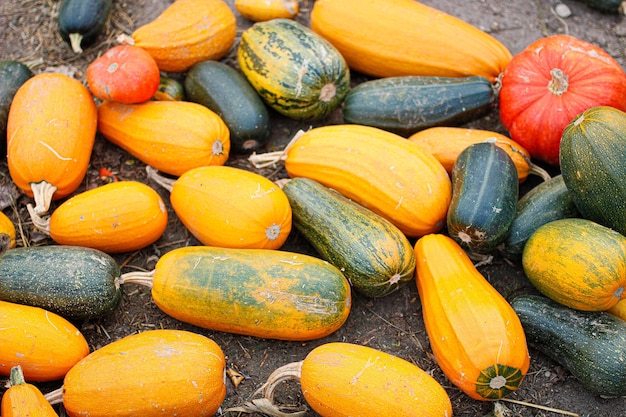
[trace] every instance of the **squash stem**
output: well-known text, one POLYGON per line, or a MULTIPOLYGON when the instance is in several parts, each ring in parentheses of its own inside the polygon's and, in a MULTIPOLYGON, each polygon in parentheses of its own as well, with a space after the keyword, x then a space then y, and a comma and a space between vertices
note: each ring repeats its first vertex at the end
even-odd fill
POLYGON ((36 213, 35 209, 31 203, 27 204, 27 209, 30 215, 33 225, 39 230, 45 234, 49 236, 50 234, 50 223, 49 219, 44 219, 36 213))
POLYGON ((171 193, 174 184, 176 180, 168 178, 158 174, 158 170, 148 165, 146 167, 147 176, 161 186, 171 193))
POLYGON ((63 387, 61 387, 44 395, 45 399, 52 405, 59 404, 63 402, 63 387))
POLYGON ((83 37, 82 34, 78 33, 70 33, 69 36, 72 49, 75 53, 79 54, 83 52, 81 45, 83 37))
POLYGON ((305 133, 303 130, 299 130, 285 147, 282 151, 268 152, 269 153, 259 154, 254 153, 247 159, 255 168, 259 169, 268 167, 275 166, 278 162, 283 161, 287 158, 287 152, 294 143, 305 133))
POLYGON ((154 274, 154 270, 146 272, 136 271, 130 272, 123 274, 119 277, 119 284, 122 285, 128 283, 132 283, 152 288, 154 274))
POLYGON ((562 70, 558 68, 553 68, 550 72, 552 78, 548 84, 548 89, 551 93, 559 96, 566 92, 568 88, 569 84, 568 80, 568 76, 564 74, 562 70))
POLYGON ((12 386, 21 385, 26 383, 24 377, 21 366, 17 364, 17 366, 12 367, 10 371, 10 386, 12 386))
POLYGON ((35 202, 34 212, 38 214, 43 214, 48 212, 52 198, 52 197, 57 190, 57 187, 49 183, 44 180, 40 182, 36 183, 31 183, 31 188, 35 202))

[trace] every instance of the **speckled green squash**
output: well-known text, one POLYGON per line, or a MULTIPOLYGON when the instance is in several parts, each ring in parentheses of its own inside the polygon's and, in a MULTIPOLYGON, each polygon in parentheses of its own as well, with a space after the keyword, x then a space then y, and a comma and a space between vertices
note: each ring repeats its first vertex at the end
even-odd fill
POLYGON ((313 120, 322 118, 328 115, 342 102, 350 87, 350 74, 348 66, 341 54, 330 43, 307 27, 291 19, 275 19, 257 23, 243 32, 237 51, 239 67, 249 82, 270 107, 287 117, 298 120, 313 120))
POLYGON ((598 395, 609 397, 622 397, 626 395, 626 328, 626 322, 606 312, 588 312, 571 309, 545 297, 534 295, 523 295, 512 299, 511 304, 519 317, 525 332, 529 346, 537 350, 569 370, 583 386, 598 395))
MULTIPOLYGON (((351 296, 349 282, 336 267, 316 257, 277 250, 261 249, 236 249, 205 246, 177 248, 162 256, 156 265, 149 282, 152 287, 152 296, 157 306, 167 314, 181 321, 213 330, 272 339, 302 341, 316 339, 329 335, 341 327, 347 318, 351 307, 351 296)), ((132 281, 126 273, 121 280, 126 284, 132 281)))
POLYGON ((314 180, 301 177, 290 179, 282 188, 290 201, 295 227, 312 245, 323 258, 340 269, 349 280, 354 289, 367 296, 384 296, 398 289, 413 278, 415 270, 415 258, 412 245, 401 231, 389 221, 375 213, 314 180))
POLYGON ((522 256, 522 266, 531 283, 546 296, 566 306, 580 310, 593 311, 604 311, 612 307, 621 299, 626 298, 626 237, 613 230, 589 220, 580 218, 569 218, 550 222, 538 228, 527 241, 522 256))
POLYGON ((22 247, 11 249, 0 256, 0 300, 39 307, 60 315, 68 319, 84 319, 100 317, 114 310, 121 300, 121 290, 119 281, 120 269, 117 263, 110 255, 95 249, 76 246, 49 245, 45 246, 22 247))

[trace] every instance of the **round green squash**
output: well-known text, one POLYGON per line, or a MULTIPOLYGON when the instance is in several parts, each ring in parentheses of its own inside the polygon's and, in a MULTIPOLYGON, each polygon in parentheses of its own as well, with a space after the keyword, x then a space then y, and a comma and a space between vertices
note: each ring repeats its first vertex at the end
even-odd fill
POLYGON ((604 311, 612 307, 621 299, 626 297, 626 237, 615 231, 590 220, 578 218, 567 218, 553 221, 540 226, 527 241, 522 254, 522 264, 525 274, 533 285, 546 296, 570 308, 587 311, 604 311))
POLYGON ((626 113, 608 106, 599 106, 588 109, 572 121, 563 131, 560 148, 560 165, 563 178, 573 201, 583 217, 613 229, 626 235, 626 113))
POLYGON ((0 149, 3 153, 6 152, 6 139, 8 115, 14 95, 22 84, 34 75, 32 71, 24 64, 18 61, 11 60, 0 61, 0 149))

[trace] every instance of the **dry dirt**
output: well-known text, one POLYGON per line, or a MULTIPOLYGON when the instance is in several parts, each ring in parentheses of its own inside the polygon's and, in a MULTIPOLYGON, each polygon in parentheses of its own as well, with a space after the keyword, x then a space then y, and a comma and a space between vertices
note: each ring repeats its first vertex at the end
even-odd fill
MULTIPOLYGON (((151 300, 149 290, 143 287, 126 285, 122 302, 115 312, 99 320, 77 324, 94 349, 133 333, 156 328, 186 329, 211 337, 220 345, 226 354, 228 367, 241 373, 246 378, 236 387, 228 381, 228 393, 222 408, 234 407, 248 400, 274 369, 287 363, 302 360, 312 348, 326 342, 345 341, 377 348, 406 359, 429 371, 446 389, 452 401, 455 416, 483 416, 493 411, 494 403, 473 401, 448 382, 433 360, 421 316, 420 304, 415 284, 411 283, 395 293, 380 299, 368 299, 355 294, 352 312, 346 324, 335 333, 323 339, 305 343, 284 342, 232 335, 198 328, 178 322, 162 313, 151 300)), ((1 0, 0 5, 0 59, 15 59, 29 64, 35 73, 50 70, 67 72, 84 81, 86 67, 96 56, 115 44, 116 37, 152 20, 172 1, 165 0, 116 0, 110 21, 98 43, 80 55, 75 55, 57 34, 56 14, 60 2, 52 0, 1 0)), ((601 14, 576 1, 562 1, 571 9, 572 15, 562 19, 554 13, 555 1, 503 0, 423 0, 428 4, 468 21, 498 38, 515 54, 539 37, 560 33, 569 33, 602 47, 622 64, 626 66, 626 22, 622 16, 601 14)), ((509 399, 563 410, 578 416, 621 417, 626 416, 626 399, 602 399, 585 390, 568 371, 532 350, 532 364, 526 379, 519 390, 510 395, 509 399)), ((146 181, 144 165, 98 136, 90 168, 80 190, 100 186, 99 169, 105 167, 116 173, 120 179, 146 181)), ((165 234, 157 243, 141 251, 116 256, 124 271, 153 269, 159 255, 179 246, 199 243, 187 232, 170 208, 170 220, 165 234)), ((506 298, 534 291, 518 265, 508 263, 496 256, 492 264, 479 269, 506 298)), ((19 245, 36 245, 50 243, 34 230, 25 209, 28 198, 16 192, 15 205, 2 208, 20 227, 21 235, 19 245)), ((301 128, 311 127, 273 115, 272 137, 268 150, 279 150, 301 128)), ((560 414, 512 402, 503 402, 510 416, 552 416, 560 414)), ((277 397, 283 403, 304 407, 305 403, 296 382, 282 386, 277 397)), ((294 231, 283 249, 313 254, 312 248, 294 231)), ((495 112, 470 124, 474 127, 496 130, 505 133, 495 112)), ((0 162, 0 180, 5 199, 11 186, 5 159, 0 162)), ((305 24, 313 1, 300 1, 301 14, 297 19, 305 24)), ((253 170, 244 157, 233 155, 227 163, 253 170)), ((341 109, 325 119, 313 125, 341 123, 341 109)), ((522 193, 537 184, 539 179, 531 178, 522 186, 522 193)), ((60 386, 60 382, 39 385, 46 393, 60 386)), ((283 171, 262 173, 276 178, 286 176, 283 171)), ((251 24, 238 16, 240 30, 251 24)), ((356 73, 352 75, 355 84, 366 79, 356 73)), ((160 189, 163 199, 168 202, 167 192, 160 189)), ((233 65, 232 53, 226 60, 233 65)))

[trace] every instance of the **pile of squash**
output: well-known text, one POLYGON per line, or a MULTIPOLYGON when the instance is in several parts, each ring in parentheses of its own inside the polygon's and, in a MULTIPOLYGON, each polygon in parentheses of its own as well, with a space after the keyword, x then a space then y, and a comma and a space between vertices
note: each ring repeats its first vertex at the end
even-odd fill
MULTIPOLYGON (((298 1, 267 1, 176 0, 154 20, 138 28, 89 64, 85 84, 63 73, 34 73, 18 61, 0 62, 0 126, 7 139, 7 163, 12 182, 35 204, 26 204, 33 228, 50 236, 51 244, 28 247, 16 237, 15 222, 0 212, 0 374, 11 378, 2 400, 2 416, 24 416, 26 403, 42 415, 57 415, 51 405, 62 402, 68 416, 215 415, 226 396, 224 353, 214 341, 197 333, 170 329, 151 330, 129 336, 92 351, 74 323, 103 317, 118 308, 124 287, 135 284, 149 287, 155 304, 168 316, 200 328, 261 338, 300 342, 328 337, 348 320, 354 291, 365 297, 383 297, 409 284, 417 286, 430 350, 447 379, 468 396, 479 401, 497 401, 518 389, 529 369, 534 349, 560 363, 593 393, 613 398, 626 395, 626 142, 626 73, 603 49, 565 34, 542 38, 514 57, 498 40, 464 21, 412 0, 317 0, 312 7, 309 26, 298 22, 298 1), (90 164, 97 133, 147 166, 147 182, 111 178, 110 184, 78 192, 90 164), (167 204, 198 242, 163 253, 152 271, 123 273, 112 255, 141 250, 161 239, 168 225, 167 204), (521 266, 536 292, 509 300, 499 293, 474 264, 488 262, 496 255, 521 266), (317 122, 316 127, 297 133, 284 149, 268 153, 272 112, 299 122, 317 122), (462 127, 497 109, 507 134, 462 127), (315 255, 280 250, 294 231, 312 245, 315 255), (44 396, 33 383, 62 380, 62 388, 44 396), (531 174, 543 180, 522 196, 519 189, 531 174), (255 23, 237 36, 236 12, 255 23), (266 167, 284 169, 281 180, 260 174, 266 167), (230 165, 233 155, 246 158, 248 168, 230 165), (323 123, 341 109, 344 123, 323 123), (369 78, 352 87, 351 71, 369 78), (237 65, 225 62, 228 51, 236 52, 237 65), (117 376, 114 385, 99 378, 101 374, 117 376)), ((452 404, 444 386, 414 364, 375 349, 346 343, 326 343, 271 376, 261 397, 241 406, 237 411, 285 414, 272 404, 276 382, 298 378, 305 400, 319 415, 452 415, 452 404)), ((111 0, 63 1, 59 14, 59 32, 78 54, 94 43, 111 11, 111 0)))

